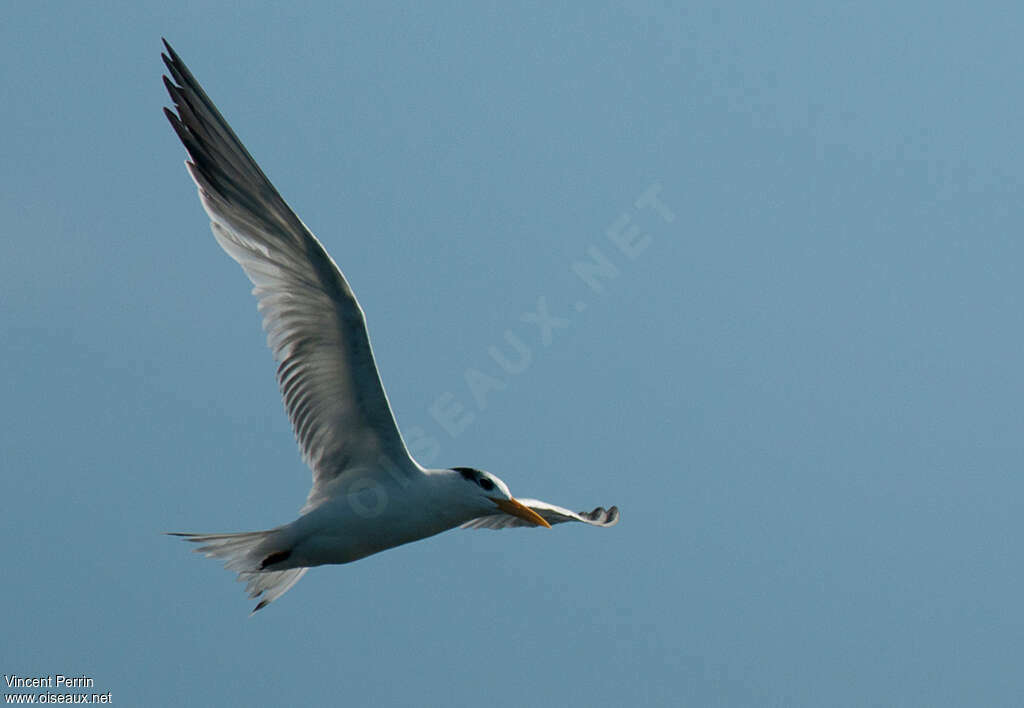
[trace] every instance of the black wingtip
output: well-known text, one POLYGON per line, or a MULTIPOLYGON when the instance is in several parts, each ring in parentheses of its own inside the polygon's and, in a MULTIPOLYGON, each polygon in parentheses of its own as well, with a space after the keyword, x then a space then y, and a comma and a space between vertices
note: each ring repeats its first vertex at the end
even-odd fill
POLYGON ((188 149, 188 138, 187 131, 176 113, 167 107, 163 107, 163 112, 178 135, 181 140, 185 143, 186 149, 188 149))
POLYGON ((161 58, 166 66, 170 69, 174 62, 178 61, 178 57, 176 53, 169 43, 165 38, 160 38, 164 46, 164 52, 161 53, 161 58))
POLYGON ((161 57, 173 81, 182 86, 190 85, 196 83, 187 67, 178 54, 165 39, 164 44, 166 49, 166 53, 162 53, 161 57))
POLYGON ((178 55, 165 37, 160 37, 168 56, 174 61, 178 61, 178 55))
POLYGON ((619 522, 620 514, 617 506, 610 506, 607 510, 603 507, 598 507, 590 512, 581 512, 580 515, 590 522, 597 526, 608 527, 614 526, 619 522))
POLYGON ((176 71, 175 65, 175 61, 165 53, 161 53, 161 58, 166 68, 171 74, 173 76, 177 76, 176 71))

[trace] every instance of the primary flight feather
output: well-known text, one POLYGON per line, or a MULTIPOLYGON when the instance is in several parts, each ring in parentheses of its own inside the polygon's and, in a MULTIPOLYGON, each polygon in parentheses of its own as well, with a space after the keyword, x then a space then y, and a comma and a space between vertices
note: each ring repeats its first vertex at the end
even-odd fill
POLYGON ((278 364, 277 381, 303 458, 313 472, 313 485, 297 520, 266 531, 218 534, 172 534, 201 545, 196 550, 220 559, 246 583, 251 598, 259 598, 254 613, 288 591, 311 566, 346 563, 456 527, 498 529, 517 526, 545 526, 572 520, 598 526, 614 526, 620 516, 616 507, 576 513, 542 501, 513 498, 506 484, 494 475, 474 468, 425 469, 412 458, 398 429, 377 370, 363 312, 346 279, 325 249, 282 198, 167 41, 162 57, 170 76, 163 79, 176 111, 163 110, 189 155, 186 164, 219 245, 240 265, 253 283, 268 342, 278 364))

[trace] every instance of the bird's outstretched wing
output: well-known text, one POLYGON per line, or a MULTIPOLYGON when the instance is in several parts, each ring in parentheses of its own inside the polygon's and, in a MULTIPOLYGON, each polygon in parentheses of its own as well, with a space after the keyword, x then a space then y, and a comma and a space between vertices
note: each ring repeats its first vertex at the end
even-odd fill
POLYGON ((307 509, 330 495, 325 488, 348 468, 378 468, 390 462, 390 469, 418 470, 400 435, 377 371, 361 306, 335 262, 275 189, 177 54, 165 40, 166 54, 162 55, 171 77, 163 80, 178 113, 163 109, 191 158, 186 162, 219 245, 242 266, 254 286, 270 347, 278 363, 277 380, 304 460, 314 473, 307 509))
MULTIPOLYGON (((551 525, 566 522, 581 522, 596 526, 609 527, 615 525, 619 520, 619 511, 617 507, 613 506, 608 509, 599 507, 590 512, 582 512, 576 513, 564 508, 537 500, 520 498, 519 502, 536 512, 551 525)), ((475 518, 461 525, 460 528, 477 529, 500 529, 518 527, 531 527, 536 526, 519 517, 504 513, 498 513, 475 518)))

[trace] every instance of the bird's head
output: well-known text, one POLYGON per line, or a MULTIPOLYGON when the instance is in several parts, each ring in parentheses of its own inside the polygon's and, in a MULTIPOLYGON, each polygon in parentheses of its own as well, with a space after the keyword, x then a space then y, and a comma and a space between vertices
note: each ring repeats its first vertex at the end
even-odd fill
POLYGON ((534 510, 524 505, 512 496, 506 484, 498 477, 488 472, 466 467, 457 467, 452 470, 459 474, 467 492, 480 500, 482 508, 490 511, 495 507, 508 514, 515 516, 535 525, 550 528, 550 524, 534 510))

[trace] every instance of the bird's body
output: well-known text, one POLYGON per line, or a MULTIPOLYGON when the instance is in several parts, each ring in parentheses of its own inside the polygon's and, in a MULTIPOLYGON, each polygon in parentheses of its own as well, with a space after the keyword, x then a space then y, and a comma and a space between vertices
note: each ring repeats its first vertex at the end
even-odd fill
POLYGON ((470 496, 457 494, 465 483, 459 475, 450 470, 424 470, 424 474, 406 484, 392 479, 362 490, 344 493, 332 498, 278 530, 282 549, 290 549, 290 557, 272 566, 275 570, 352 562, 381 551, 441 533, 495 510, 470 496))
POLYGON ((174 534, 201 545, 197 550, 221 559, 246 582, 251 597, 259 597, 258 611, 295 585, 309 567, 349 562, 457 527, 498 529, 514 526, 548 526, 570 520, 611 527, 619 520, 616 507, 577 513, 544 502, 513 499, 505 483, 492 474, 471 468, 425 469, 412 458, 400 434, 376 368, 363 311, 343 275, 324 248, 280 196, 172 48, 165 43, 164 61, 172 77, 163 79, 178 112, 164 111, 189 154, 188 167, 218 243, 243 269, 253 284, 271 349, 278 363, 277 379, 303 458, 313 471, 313 486, 297 520, 267 531, 219 534, 174 534))

